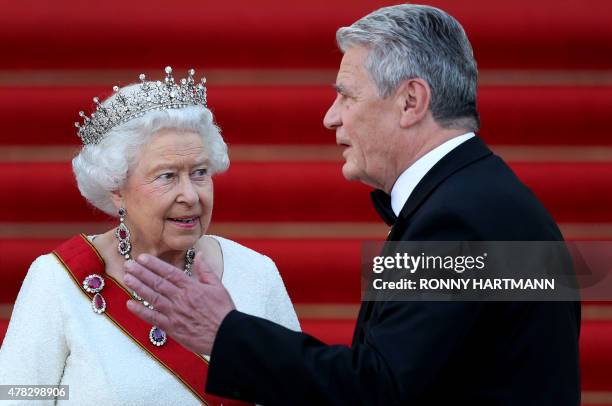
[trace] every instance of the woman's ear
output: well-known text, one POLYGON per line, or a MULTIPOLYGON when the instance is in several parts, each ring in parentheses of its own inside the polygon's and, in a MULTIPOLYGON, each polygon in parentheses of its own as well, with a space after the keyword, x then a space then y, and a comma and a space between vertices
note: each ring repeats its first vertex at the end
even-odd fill
POLYGON ((431 90, 427 82, 420 78, 412 78, 404 81, 397 90, 397 99, 401 109, 400 124, 401 129, 411 127, 418 123, 426 116, 429 109, 431 94, 431 90))
POLYGON ((124 203, 122 191, 120 190, 114 190, 116 191, 111 191, 110 194, 111 199, 117 210, 121 207, 124 207, 124 203))

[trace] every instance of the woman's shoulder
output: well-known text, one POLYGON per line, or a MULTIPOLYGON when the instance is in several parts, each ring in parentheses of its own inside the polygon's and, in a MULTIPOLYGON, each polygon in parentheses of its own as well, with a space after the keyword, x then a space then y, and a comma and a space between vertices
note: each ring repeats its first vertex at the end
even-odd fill
POLYGON ((274 262, 267 256, 258 252, 235 241, 227 239, 223 237, 212 235, 207 236, 212 238, 218 242, 221 248, 224 260, 225 261, 229 260, 233 261, 246 262, 260 266, 265 264, 266 266, 275 268, 274 262))
POLYGON ((31 264, 21 284, 18 297, 17 302, 29 303, 39 305, 43 307, 47 306, 54 297, 64 296, 66 291, 66 286, 70 283, 70 279, 66 273, 61 263, 54 254, 51 253, 38 256, 31 264))
POLYGON ((61 263, 58 259, 55 254, 52 253, 42 254, 33 261, 30 266, 26 277, 39 283, 52 283, 54 284, 58 282, 58 278, 62 278, 65 276, 65 272, 61 263))
POLYGON ((61 269, 61 264, 58 259, 54 253, 46 253, 39 256, 31 263, 30 267, 30 271, 41 272, 50 272, 61 269))
POLYGON ((242 285, 258 283, 256 284, 261 287, 270 286, 277 284, 280 277, 279 272, 274 262, 269 257, 239 243, 219 236, 210 236, 218 242, 221 248, 222 253, 224 274, 223 279, 224 283, 229 284, 233 281, 235 282, 240 281, 242 285))

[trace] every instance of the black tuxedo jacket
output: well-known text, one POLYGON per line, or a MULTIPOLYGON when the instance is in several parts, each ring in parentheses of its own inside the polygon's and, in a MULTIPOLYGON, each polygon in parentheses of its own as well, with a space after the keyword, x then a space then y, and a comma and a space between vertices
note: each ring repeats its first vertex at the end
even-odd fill
MULTIPOLYGON (((580 321, 579 302, 363 302, 351 347, 326 345, 306 334, 293 332, 268 321, 233 310, 224 320, 215 339, 206 388, 209 393, 272 405, 518 405, 576 405, 580 403, 578 344, 580 321)), ((435 165, 417 186, 403 208, 389 235, 389 240, 434 241, 550 241, 563 240, 558 227, 544 208, 501 159, 493 154, 477 136, 453 150, 435 165)), ((378 201, 389 198, 378 190, 372 195, 378 201)))

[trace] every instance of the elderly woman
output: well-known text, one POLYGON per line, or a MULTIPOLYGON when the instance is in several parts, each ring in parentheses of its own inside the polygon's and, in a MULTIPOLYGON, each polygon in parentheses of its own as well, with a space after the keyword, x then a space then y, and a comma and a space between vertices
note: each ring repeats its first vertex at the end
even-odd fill
MULTIPOLYGON (((238 309, 299 330, 298 320, 274 263, 268 258, 227 239, 206 235, 213 209, 213 175, 227 169, 229 163, 226 146, 206 104, 206 90, 203 83, 195 84, 193 69, 187 77, 176 83, 168 66, 165 81, 151 82, 141 75, 141 83, 114 89, 115 93, 101 104, 95 97, 96 111, 76 125, 84 146, 72 164, 80 192, 95 207, 119 219, 117 227, 97 236, 77 236, 61 245, 51 254, 41 256, 32 264, 21 288, 0 354, 0 385, 69 385, 69 400, 76 405, 175 404, 238 404, 204 393, 208 359, 183 348, 158 327, 145 324, 125 308, 129 298, 141 299, 143 306, 153 307, 123 285, 124 263, 143 253, 151 254, 181 269, 189 275, 202 265, 193 263, 201 259, 220 277, 238 309)), ((194 274, 192 283, 201 283, 194 274)))

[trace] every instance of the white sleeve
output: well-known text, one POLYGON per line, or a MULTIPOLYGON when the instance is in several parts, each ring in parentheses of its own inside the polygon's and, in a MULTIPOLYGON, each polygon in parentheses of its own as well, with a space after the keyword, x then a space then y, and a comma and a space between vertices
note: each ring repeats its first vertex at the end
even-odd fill
MULTIPOLYGON (((60 383, 69 349, 64 334, 61 305, 54 273, 57 269, 54 259, 50 254, 36 259, 30 267, 19 292, 5 337, 0 350, 0 385, 56 385, 60 383)), ((11 404, 38 405, 54 404, 54 400, 40 401, 25 400, 12 402, 11 404)))
POLYGON ((276 323, 295 331, 302 331, 296 314, 281 277, 275 264, 270 258, 265 257, 266 261, 267 274, 268 278, 268 292, 265 310, 265 318, 276 323))

